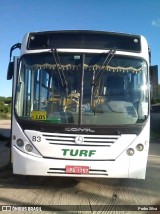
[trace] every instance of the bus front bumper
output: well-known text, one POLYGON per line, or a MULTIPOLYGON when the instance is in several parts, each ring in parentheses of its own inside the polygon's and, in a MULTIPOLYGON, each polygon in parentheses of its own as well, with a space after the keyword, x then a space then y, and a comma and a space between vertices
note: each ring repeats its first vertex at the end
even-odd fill
POLYGON ((16 174, 26 175, 43 176, 63 176, 68 177, 66 176, 79 177, 88 177, 123 178, 130 178, 145 179, 146 166, 144 167, 146 161, 145 159, 137 162, 137 157, 130 157, 122 153, 116 160, 110 161, 98 161, 90 160, 92 161, 84 160, 73 160, 59 159, 43 158, 33 156, 22 152, 15 147, 14 146, 12 150, 13 160, 13 173, 16 174), (66 166, 76 166, 89 167, 89 173, 85 174, 66 173, 66 166))

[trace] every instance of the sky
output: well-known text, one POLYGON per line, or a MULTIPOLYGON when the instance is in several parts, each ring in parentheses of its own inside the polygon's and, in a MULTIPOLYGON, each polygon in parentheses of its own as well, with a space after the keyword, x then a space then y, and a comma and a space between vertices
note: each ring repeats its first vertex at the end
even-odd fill
MULTIPOLYGON (((0 0, 0 96, 8 97, 12 95, 12 81, 6 79, 10 47, 16 43, 22 41, 24 34, 28 32, 41 31, 64 30, 97 30, 117 32, 136 34, 145 36, 151 49, 152 56, 151 65, 158 65, 159 69, 159 84, 160 82, 160 0, 0 0)), ((19 51, 15 51, 13 55, 18 55, 19 51)))

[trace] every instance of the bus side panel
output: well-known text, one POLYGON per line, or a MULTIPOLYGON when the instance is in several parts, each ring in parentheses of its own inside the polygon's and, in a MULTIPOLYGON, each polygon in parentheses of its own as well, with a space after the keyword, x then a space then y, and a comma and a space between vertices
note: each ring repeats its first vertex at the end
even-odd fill
POLYGON ((129 178, 136 178, 145 179, 146 171, 148 156, 149 148, 150 130, 150 118, 149 118, 144 128, 139 136, 137 137, 132 145, 133 148, 134 146, 135 151, 134 155, 130 157, 129 166, 129 178), (136 147, 137 145, 138 144, 143 144, 144 146, 144 147, 143 151, 138 151, 136 147))

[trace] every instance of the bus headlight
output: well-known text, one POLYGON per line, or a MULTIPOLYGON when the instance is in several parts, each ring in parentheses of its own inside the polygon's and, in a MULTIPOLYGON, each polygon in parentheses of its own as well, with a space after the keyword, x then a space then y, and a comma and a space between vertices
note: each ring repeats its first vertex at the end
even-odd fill
POLYGON ((138 144, 136 147, 137 151, 143 151, 144 147, 143 144, 138 144))
POLYGON ((25 147, 26 151, 28 152, 32 152, 33 148, 34 147, 30 144, 26 144, 25 147))
POLYGON ((24 146, 24 141, 21 139, 17 139, 16 144, 20 147, 24 146))
POLYGON ((134 149, 133 148, 129 148, 129 150, 128 148, 126 152, 128 156, 133 156, 134 154, 134 149))

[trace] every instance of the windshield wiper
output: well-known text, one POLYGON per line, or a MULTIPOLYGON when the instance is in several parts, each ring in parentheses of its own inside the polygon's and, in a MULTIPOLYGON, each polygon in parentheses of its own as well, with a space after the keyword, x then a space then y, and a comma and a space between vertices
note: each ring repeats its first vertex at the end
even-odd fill
POLYGON ((57 70, 58 70, 59 76, 61 81, 62 87, 67 89, 68 87, 67 81, 66 80, 65 75, 63 71, 62 67, 58 53, 56 49, 51 49, 51 51, 53 55, 57 70))
POLYGON ((97 74, 95 76, 95 70, 94 72, 92 81, 91 94, 91 103, 92 107, 94 110, 94 115, 95 113, 95 109, 93 108, 94 106, 94 97, 96 90, 97 86, 97 82, 98 83, 100 79, 103 74, 104 70, 102 70, 103 68, 103 66, 108 66, 109 64, 116 52, 116 50, 112 49, 108 52, 108 53, 104 61, 99 70, 97 74))
POLYGON ((116 52, 117 51, 113 49, 109 51, 104 61, 95 77, 93 78, 92 85, 95 86, 96 86, 104 71, 103 69, 102 71, 103 67, 104 66, 108 66, 109 64, 116 52))

